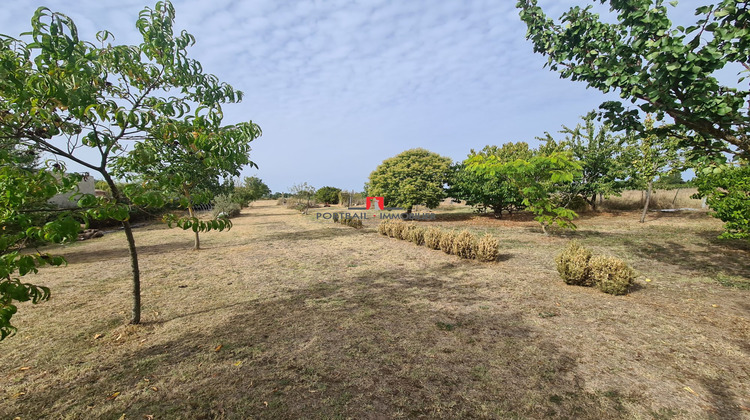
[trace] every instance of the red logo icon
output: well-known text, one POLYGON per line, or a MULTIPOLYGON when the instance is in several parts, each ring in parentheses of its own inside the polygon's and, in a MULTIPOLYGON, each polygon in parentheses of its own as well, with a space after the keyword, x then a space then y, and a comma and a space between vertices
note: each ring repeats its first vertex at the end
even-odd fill
POLYGON ((384 210, 384 197, 367 197, 366 200, 366 209, 368 210, 372 207, 372 202, 375 201, 379 210, 384 210))

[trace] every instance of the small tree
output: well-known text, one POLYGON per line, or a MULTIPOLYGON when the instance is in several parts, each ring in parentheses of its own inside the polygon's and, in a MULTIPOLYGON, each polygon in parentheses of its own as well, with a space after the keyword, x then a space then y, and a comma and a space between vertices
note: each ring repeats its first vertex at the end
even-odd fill
POLYGON ((317 201, 322 202, 326 204, 339 204, 339 194, 341 191, 341 189, 333 187, 327 186, 321 188, 316 192, 315 197, 317 201))
POLYGON ((300 184, 295 184, 290 188, 290 192, 293 196, 295 205, 298 209, 306 214, 308 209, 312 206, 312 201, 314 197, 316 192, 315 188, 311 186, 305 182, 300 184))
MULTIPOLYGON (((176 35, 173 30, 175 11, 170 1, 159 1, 153 9, 147 8, 140 13, 136 25, 144 40, 139 46, 111 45, 108 31, 97 34, 97 45, 79 39, 77 30, 71 18, 43 7, 38 9, 31 21, 30 43, 4 35, 0 36, 0 138, 5 143, 29 145, 36 152, 47 152, 76 163, 99 175, 110 188, 111 198, 84 197, 79 204, 88 207, 97 206, 88 213, 96 218, 112 218, 122 222, 131 259, 133 306, 131 323, 140 323, 140 272, 135 241, 129 220, 131 205, 161 206, 166 198, 157 192, 161 188, 148 188, 136 183, 122 190, 114 181, 113 164, 116 160, 132 159, 134 171, 142 155, 125 147, 136 140, 169 144, 186 139, 186 127, 193 127, 197 133, 196 153, 214 151, 221 157, 228 137, 247 142, 258 133, 257 125, 248 122, 227 127, 222 125, 222 104, 240 101, 243 94, 203 71, 201 64, 187 56, 187 47, 194 43, 194 37, 185 31, 176 35)), ((192 229, 205 229, 206 225, 188 223, 192 229)))
POLYGON ((547 228, 553 224, 566 228, 576 228, 572 221, 578 215, 568 208, 553 196, 556 192, 579 177, 581 169, 580 165, 573 160, 569 152, 551 152, 550 154, 538 153, 526 160, 518 159, 511 162, 504 162, 495 155, 484 156, 478 155, 468 160, 468 168, 482 175, 496 176, 498 174, 508 180, 523 198, 523 203, 536 215, 536 219, 541 225, 543 232, 547 234, 547 228))
POLYGON ((725 238, 750 239, 750 167, 746 161, 740 161, 735 164, 718 167, 705 167, 698 171, 698 175, 694 181, 698 188, 698 197, 706 197, 706 202, 714 212, 714 216, 725 222, 725 231, 720 237, 725 238))
POLYGON ((500 173, 491 174, 478 172, 467 168, 468 162, 476 156, 496 156, 499 162, 508 163, 520 159, 529 159, 533 154, 527 143, 522 142, 516 143, 505 143, 501 147, 493 146, 486 146, 479 152, 472 150, 463 162, 451 166, 451 174, 448 181, 447 195, 458 200, 464 200, 469 205, 492 209, 496 218, 501 218, 503 210, 509 213, 524 208, 523 197, 513 183, 500 173))
POLYGON ((370 174, 369 180, 365 187, 367 196, 383 196, 387 205, 406 208, 407 213, 411 213, 414 205, 423 204, 429 208, 436 208, 445 197, 444 186, 448 178, 448 174, 451 163, 450 159, 420 148, 408 150, 392 158, 387 159, 370 174))

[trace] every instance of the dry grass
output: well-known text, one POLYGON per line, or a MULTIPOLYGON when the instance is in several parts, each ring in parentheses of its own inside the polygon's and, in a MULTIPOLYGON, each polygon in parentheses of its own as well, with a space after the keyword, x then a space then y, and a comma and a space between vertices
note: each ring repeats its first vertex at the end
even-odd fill
MULTIPOLYGON (((697 192, 697 188, 683 188, 672 190, 654 190, 649 205, 649 209, 673 209, 686 208, 703 209, 702 200, 690 198, 697 192)), ((625 191, 619 197, 615 196, 610 197, 603 202, 603 208, 610 210, 633 210, 642 209, 644 205, 645 193, 641 191, 625 191)))
POLYGON ((236 419, 261 418, 401 418, 738 419, 750 415, 750 291, 722 285, 741 283, 750 276, 748 243, 717 241, 721 223, 701 215, 658 215, 639 225, 637 212, 593 214, 579 221, 579 231, 546 237, 525 215, 502 220, 470 215, 417 224, 486 231, 501 239, 500 263, 479 263, 376 234, 374 220, 359 231, 261 202, 235 219, 232 232, 203 234, 204 251, 192 252, 190 234, 156 225, 137 231, 143 274, 144 324, 127 327, 129 278, 128 260, 121 232, 61 249, 71 262, 67 268, 46 268, 29 280, 52 287, 53 300, 39 305, 22 305, 16 318, 19 334, 1 344, 0 418, 145 418, 236 419), (554 257, 571 238, 590 248, 623 258, 641 273, 630 296, 605 295, 596 290, 565 285, 556 273, 554 257))

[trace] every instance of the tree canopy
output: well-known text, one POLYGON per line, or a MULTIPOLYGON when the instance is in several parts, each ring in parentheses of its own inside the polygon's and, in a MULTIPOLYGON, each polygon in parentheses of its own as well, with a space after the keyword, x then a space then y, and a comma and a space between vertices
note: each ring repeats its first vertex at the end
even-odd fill
MULTIPOLYGON (((702 158, 722 159, 722 151, 736 152, 745 156, 750 155, 750 120, 747 104, 750 91, 723 85, 716 77, 716 72, 728 67, 746 72, 750 70, 747 53, 750 49, 750 11, 747 1, 724 0, 715 5, 702 6, 696 9, 697 22, 689 27, 673 26, 667 15, 667 8, 662 0, 648 1, 609 0, 610 10, 617 15, 617 23, 606 23, 588 7, 574 7, 562 15, 559 23, 547 17, 535 0, 519 0, 520 17, 528 27, 527 38, 531 40, 535 51, 547 56, 549 67, 565 78, 582 82, 604 92, 619 91, 621 97, 635 103, 642 112, 653 114, 657 122, 669 115, 675 124, 659 126, 662 137, 666 134, 683 137, 685 144, 702 151, 702 158)), ((602 112, 615 129, 644 130, 638 110, 625 108, 621 102, 609 101, 601 105, 602 112)), ((603 4, 608 1, 596 0, 603 4)))
POLYGON ((387 206, 405 208, 410 213, 414 205, 422 204, 430 208, 436 208, 445 197, 444 186, 448 178, 448 174, 451 163, 451 159, 423 149, 419 148, 405 151, 382 162, 370 175, 365 189, 368 196, 383 196, 387 206))

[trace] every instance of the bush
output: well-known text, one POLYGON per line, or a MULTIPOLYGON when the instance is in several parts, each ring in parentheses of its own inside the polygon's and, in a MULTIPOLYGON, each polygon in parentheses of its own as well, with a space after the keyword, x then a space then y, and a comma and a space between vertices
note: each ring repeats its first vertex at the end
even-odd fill
POLYGON ((623 261, 617 258, 609 256, 594 256, 590 258, 589 264, 590 276, 599 290, 603 292, 615 295, 626 295, 635 278, 635 271, 623 261))
POLYGON ((442 231, 439 243, 439 248, 444 252, 448 254, 452 254, 454 250, 454 243, 457 236, 455 232, 451 231, 442 231))
POLYGON ((477 242, 476 236, 467 230, 462 230, 459 234, 455 236, 452 246, 452 253, 462 258, 469 259, 473 259, 475 256, 475 249, 477 242))
POLYGON ((382 220, 379 224, 377 228, 378 233, 382 235, 387 236, 389 235, 391 221, 389 220, 382 220))
POLYGON ((408 240, 416 245, 420 246, 425 243, 425 234, 426 230, 424 228, 415 226, 414 229, 410 229, 407 239, 408 240))
POLYGON ((571 241, 566 249, 556 258, 557 268, 560 275, 565 282, 570 285, 591 286, 593 283, 590 277, 589 262, 592 256, 591 251, 583 247, 576 241, 571 241))
POLYGON ((361 219, 357 218, 350 218, 340 217, 338 220, 341 224, 355 228, 359 229, 363 227, 363 223, 361 219))
POLYGON ((480 261, 489 262, 495 261, 499 255, 499 243, 498 239, 490 235, 484 235, 478 240, 475 252, 476 259, 480 261))
POLYGON ((440 249, 440 241, 442 237, 442 232, 439 228, 435 227, 429 227, 424 234, 424 243, 428 248, 437 250, 440 249))
POLYGON ((235 202, 232 194, 220 194, 214 197, 213 203, 214 207, 213 206, 212 214, 215 218, 222 217, 226 217, 230 218, 238 216, 240 214, 241 208, 239 204, 235 202))
POLYGON ((402 232, 405 228, 405 224, 401 221, 392 221, 389 226, 389 236, 393 238, 402 239, 402 232))

